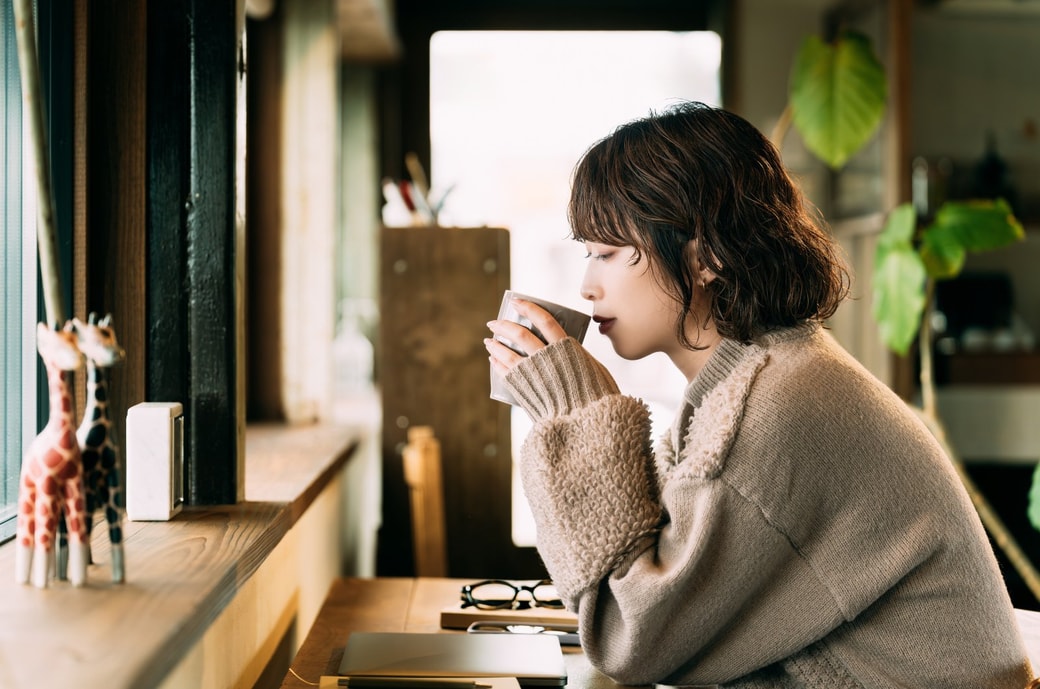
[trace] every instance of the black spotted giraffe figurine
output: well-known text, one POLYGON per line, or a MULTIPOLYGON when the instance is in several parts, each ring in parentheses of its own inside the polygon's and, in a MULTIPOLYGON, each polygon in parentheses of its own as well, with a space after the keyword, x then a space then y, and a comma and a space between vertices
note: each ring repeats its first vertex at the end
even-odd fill
POLYGON ((98 321, 96 313, 91 313, 86 324, 76 319, 72 319, 79 349, 85 356, 87 367, 87 401, 83 418, 76 434, 83 458, 86 501, 86 523, 88 543, 95 511, 103 508, 107 523, 111 547, 111 573, 113 582, 122 583, 125 578, 125 568, 122 525, 125 508, 119 448, 109 411, 108 369, 121 363, 125 358, 125 350, 118 344, 111 322, 111 313, 98 321))

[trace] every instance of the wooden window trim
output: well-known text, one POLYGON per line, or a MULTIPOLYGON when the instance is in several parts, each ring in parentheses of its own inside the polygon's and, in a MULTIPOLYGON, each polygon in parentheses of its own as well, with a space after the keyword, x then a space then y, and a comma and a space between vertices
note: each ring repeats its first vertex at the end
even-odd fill
POLYGON ((240 8, 234 0, 174 0, 158 3, 81 3, 78 53, 87 61, 77 80, 77 103, 84 121, 76 186, 84 219, 79 234, 83 295, 76 303, 80 313, 113 313, 115 329, 129 357, 112 379, 112 401, 118 437, 125 438, 125 409, 141 401, 175 401, 185 405, 185 499, 192 505, 233 504, 242 498, 244 487, 244 419, 240 370, 243 321, 240 300, 242 215, 238 210, 241 188, 236 162, 245 143, 238 135, 239 89, 242 57, 240 8))

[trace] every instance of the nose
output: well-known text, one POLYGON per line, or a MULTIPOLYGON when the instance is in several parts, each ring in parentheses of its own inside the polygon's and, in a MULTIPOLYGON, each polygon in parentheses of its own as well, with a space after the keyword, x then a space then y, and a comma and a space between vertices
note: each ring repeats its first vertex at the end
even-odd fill
POLYGON ((593 302, 601 296, 601 292, 596 281, 593 278, 591 274, 591 266, 586 268, 580 288, 580 294, 582 298, 593 302))

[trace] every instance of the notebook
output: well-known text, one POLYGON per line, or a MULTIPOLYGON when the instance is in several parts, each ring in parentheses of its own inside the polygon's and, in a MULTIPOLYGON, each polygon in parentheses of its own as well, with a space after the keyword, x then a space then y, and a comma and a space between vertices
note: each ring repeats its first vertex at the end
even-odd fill
POLYGON ((339 676, 357 677, 434 678, 463 677, 515 677, 522 687, 563 687, 567 679, 566 669, 559 641, 553 636, 541 635, 378 632, 354 632, 348 638, 339 670, 339 676))

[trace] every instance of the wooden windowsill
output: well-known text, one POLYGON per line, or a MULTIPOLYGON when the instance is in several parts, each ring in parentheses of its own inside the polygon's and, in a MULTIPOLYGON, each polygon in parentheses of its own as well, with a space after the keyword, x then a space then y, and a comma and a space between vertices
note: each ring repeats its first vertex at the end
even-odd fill
POLYGON ((87 585, 75 589, 66 582, 53 582, 46 591, 14 583, 14 547, 11 541, 0 548, 0 686, 10 689, 28 689, 40 686, 155 688, 188 652, 324 488, 343 467, 363 436, 364 430, 351 425, 321 424, 303 426, 259 425, 246 428, 246 501, 236 505, 186 509, 169 522, 125 522, 126 584, 111 584, 107 530, 96 527, 92 544, 96 564, 89 566, 87 585))

